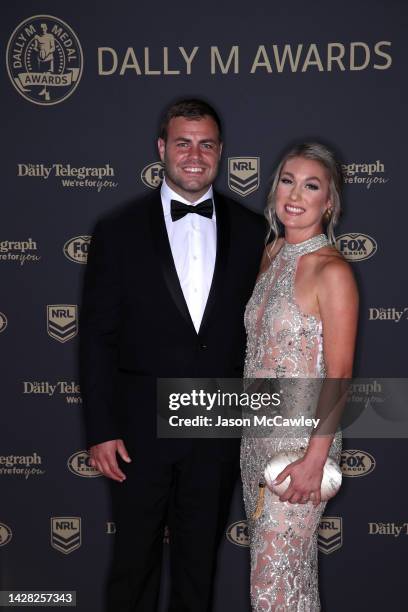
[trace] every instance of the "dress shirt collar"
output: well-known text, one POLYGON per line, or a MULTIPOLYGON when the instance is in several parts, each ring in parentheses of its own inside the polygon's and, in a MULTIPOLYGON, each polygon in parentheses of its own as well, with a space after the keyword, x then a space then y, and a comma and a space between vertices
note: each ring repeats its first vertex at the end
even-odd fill
MULTIPOLYGON (((162 183, 161 190, 161 198, 165 217, 171 217, 171 212, 170 208, 172 199, 177 200, 185 204, 194 206, 209 198, 213 199, 213 189, 211 185, 207 192, 195 202, 190 202, 184 198, 172 189, 170 188, 165 179, 164 179, 162 183)), ((214 219, 214 212, 213 217, 214 219)))

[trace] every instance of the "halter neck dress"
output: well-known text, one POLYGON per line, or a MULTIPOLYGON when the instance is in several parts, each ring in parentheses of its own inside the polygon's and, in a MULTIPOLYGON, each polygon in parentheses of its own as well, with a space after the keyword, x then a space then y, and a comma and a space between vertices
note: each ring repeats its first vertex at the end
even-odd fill
MULTIPOLYGON (((318 612, 320 608, 318 587, 317 548, 317 529, 326 504, 322 502, 316 507, 311 503, 297 504, 282 501, 266 488, 262 514, 255 519, 253 515, 257 505, 259 486, 266 465, 274 455, 282 451, 303 450, 308 446, 311 427, 278 427, 264 428, 261 433, 250 426, 244 430, 241 445, 241 469, 245 508, 248 519, 251 559, 251 601, 254 612, 318 612)), ((303 312, 295 301, 295 277, 300 258, 329 245, 327 237, 323 233, 297 245, 285 242, 265 272, 259 277, 245 311, 245 324, 247 335, 247 347, 244 377, 246 381, 256 379, 278 379, 283 400, 278 412, 284 417, 304 415, 306 419, 314 415, 320 386, 326 375, 323 347, 323 332, 321 319, 303 312)), ((337 431, 328 454, 339 463, 341 451, 341 434, 337 431)), ((266 408, 266 412, 273 413, 273 408, 266 408)))

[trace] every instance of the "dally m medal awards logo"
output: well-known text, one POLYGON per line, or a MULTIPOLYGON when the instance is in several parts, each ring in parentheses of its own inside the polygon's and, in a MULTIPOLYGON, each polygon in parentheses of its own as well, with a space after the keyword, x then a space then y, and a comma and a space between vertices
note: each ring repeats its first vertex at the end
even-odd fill
POLYGON ((47 305, 47 331, 50 337, 62 343, 64 343, 70 340, 76 336, 78 332, 78 328, 77 305, 47 305))
POLYGON ((80 43, 75 33, 64 21, 50 15, 37 15, 26 19, 18 25, 12 34, 8 43, 6 52, 7 64, 7 70, 12 83, 18 92, 27 100, 35 104, 48 106, 57 104, 68 98, 76 89, 82 76, 83 66, 83 56, 80 43))
POLYGON ((260 168, 260 157, 230 157, 228 160, 228 186, 233 191, 244 197, 245 197, 257 190, 259 186, 260 168))
POLYGON ((81 545, 81 517, 51 517, 51 546, 64 554, 68 554, 79 548, 81 545))
POLYGON ((326 554, 330 554, 341 547, 343 542, 342 535, 342 517, 322 517, 319 527, 318 534, 318 547, 319 551, 326 554))

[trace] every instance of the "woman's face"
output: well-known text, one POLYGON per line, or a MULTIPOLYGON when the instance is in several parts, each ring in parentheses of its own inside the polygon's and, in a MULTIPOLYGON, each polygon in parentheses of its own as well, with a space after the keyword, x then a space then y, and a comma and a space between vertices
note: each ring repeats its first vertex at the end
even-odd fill
POLYGON ((328 173, 326 169, 320 162, 300 157, 295 157, 288 160, 282 168, 276 192, 276 214, 287 230, 295 230, 306 239, 317 234, 322 231, 322 217, 324 213, 331 205, 328 173))

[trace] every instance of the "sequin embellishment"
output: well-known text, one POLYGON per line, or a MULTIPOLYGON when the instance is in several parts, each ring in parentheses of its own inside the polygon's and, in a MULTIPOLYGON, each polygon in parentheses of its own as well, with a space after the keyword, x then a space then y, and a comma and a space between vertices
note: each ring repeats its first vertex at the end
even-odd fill
MULTIPOLYGON (((248 518, 251 558, 251 600, 253 612, 320 612, 317 560, 317 529, 326 504, 314 507, 312 503, 294 504, 282 501, 266 488, 263 513, 256 519, 251 519, 257 504, 258 486, 266 464, 277 453, 284 450, 297 450, 307 447, 310 431, 298 432, 293 436, 290 431, 273 432, 267 437, 256 437, 248 427, 244 432, 241 444, 241 469, 246 513, 248 518)), ((289 244, 285 242, 269 267, 259 278, 245 312, 245 323, 247 334, 247 349, 244 375, 246 379, 263 378, 302 379, 290 392, 290 380, 281 382, 289 389, 287 407, 292 413, 307 414, 314 380, 325 377, 322 324, 318 318, 302 312, 294 300, 294 285, 297 267, 301 256, 315 251, 329 244, 326 236, 321 234, 299 244, 289 244)), ((341 435, 336 433, 328 455, 339 461, 341 450, 341 435)))

